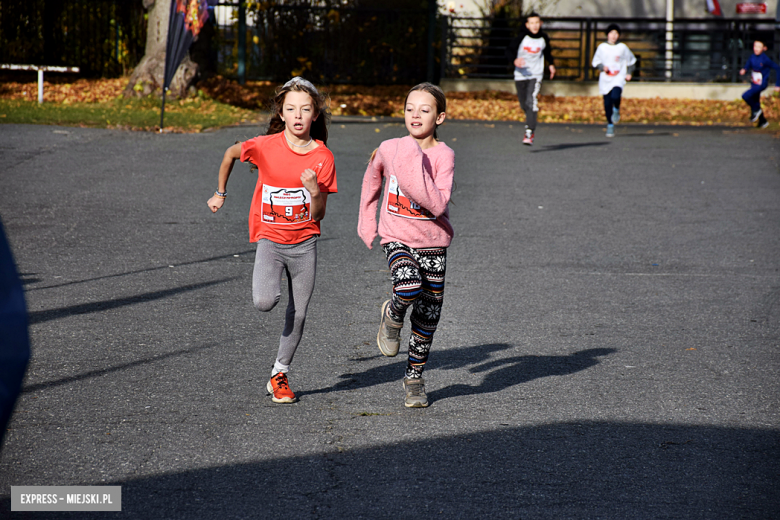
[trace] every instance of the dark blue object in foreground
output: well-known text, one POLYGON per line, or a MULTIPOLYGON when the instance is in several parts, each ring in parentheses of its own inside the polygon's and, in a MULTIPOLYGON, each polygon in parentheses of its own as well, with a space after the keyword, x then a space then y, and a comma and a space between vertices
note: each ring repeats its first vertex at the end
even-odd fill
POLYGON ((15 402, 19 394, 25 371, 30 355, 27 315, 23 291, 3 228, 0 222, 0 444, 6 430, 15 402))

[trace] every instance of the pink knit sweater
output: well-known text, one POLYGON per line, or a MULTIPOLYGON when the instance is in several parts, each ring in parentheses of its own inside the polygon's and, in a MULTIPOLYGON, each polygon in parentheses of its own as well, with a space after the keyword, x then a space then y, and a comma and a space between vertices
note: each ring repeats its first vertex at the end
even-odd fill
POLYGON ((448 204, 450 199, 454 172, 454 151, 442 142, 424 151, 411 136, 401 138, 388 140, 381 144, 374 158, 369 164, 363 179, 358 226, 358 234, 370 250, 377 235, 377 222, 376 217, 383 178, 386 184, 380 210, 378 232, 381 237, 381 244, 397 241, 414 248, 449 247, 454 233, 449 218, 448 204))

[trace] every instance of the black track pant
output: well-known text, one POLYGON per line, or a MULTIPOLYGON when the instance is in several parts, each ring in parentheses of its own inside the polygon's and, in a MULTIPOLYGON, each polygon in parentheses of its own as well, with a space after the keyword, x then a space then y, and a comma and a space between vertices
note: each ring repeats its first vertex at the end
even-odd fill
POLYGON ((535 131, 537 120, 538 106, 537 99, 541 86, 541 80, 533 79, 527 80, 515 80, 518 99, 521 107, 525 114, 526 118, 526 125, 530 130, 535 131))
POLYGON ((619 109, 621 100, 622 90, 620 87, 614 87, 610 92, 610 93, 603 96, 605 112, 606 118, 609 125, 613 123, 612 119, 613 107, 619 109))

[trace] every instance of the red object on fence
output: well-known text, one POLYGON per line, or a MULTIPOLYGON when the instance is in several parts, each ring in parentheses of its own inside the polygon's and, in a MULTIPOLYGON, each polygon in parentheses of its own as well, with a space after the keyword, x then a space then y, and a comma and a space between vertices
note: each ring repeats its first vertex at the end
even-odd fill
POLYGON ((767 6, 766 3, 746 3, 736 3, 736 14, 766 14, 767 10, 767 6))

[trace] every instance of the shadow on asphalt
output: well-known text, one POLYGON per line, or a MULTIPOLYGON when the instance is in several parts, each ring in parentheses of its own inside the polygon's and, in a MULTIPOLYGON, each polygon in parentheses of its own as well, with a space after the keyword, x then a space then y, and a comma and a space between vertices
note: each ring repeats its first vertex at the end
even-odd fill
POLYGON ((599 363, 598 357, 615 353, 616 349, 600 348, 580 351, 567 356, 540 356, 528 355, 505 358, 495 359, 481 365, 469 368, 469 372, 476 374, 488 371, 480 385, 455 384, 429 393, 429 400, 433 402, 451 397, 498 392, 507 388, 539 378, 554 376, 567 375, 589 368, 599 363))
POLYGON ((673 134, 670 132, 646 132, 642 133, 625 133, 627 134, 620 133, 616 134, 620 137, 648 137, 669 136, 673 134))
POLYGON ((107 300, 85 304, 74 305, 57 309, 30 312, 28 315, 29 324, 34 324, 62 318, 73 315, 95 313, 154 300, 162 299, 182 293, 197 290, 214 285, 222 284, 235 279, 237 277, 230 277, 217 280, 184 286, 173 289, 149 292, 130 297, 107 300))
MULTIPOLYGON (((428 395, 430 402, 459 396, 498 392, 507 388, 539 378, 560 375, 568 375, 591 367, 599 363, 598 357, 613 354, 617 350, 604 348, 583 350, 570 355, 554 356, 542 356, 526 355, 494 359, 490 357, 492 353, 518 348, 510 344, 500 343, 456 348, 432 352, 436 368, 441 370, 462 368, 472 365, 468 372, 476 374, 487 372, 479 385, 458 384, 432 391, 428 395)), ((344 374, 340 376, 343 380, 332 386, 314 390, 297 392, 300 398, 306 395, 359 389, 400 380, 403 376, 406 360, 402 354, 401 361, 372 368, 362 372, 344 374)))
POLYGON ((34 283, 40 282, 41 280, 40 278, 36 278, 37 273, 26 273, 20 272, 19 275, 20 281, 24 287, 24 285, 28 285, 34 283))
POLYGON ((218 345, 214 344, 172 352, 103 369, 95 370, 72 376, 50 381, 29 385, 23 386, 21 394, 33 392, 44 389, 102 376, 136 367, 145 365, 171 358, 198 352, 217 346, 218 345))
POLYGON ((544 148, 531 150, 531 153, 538 153, 543 152, 558 151, 568 149, 585 147, 600 146, 609 145, 611 142, 603 141, 597 141, 599 142, 577 143, 566 143, 554 145, 546 145, 544 148))
MULTIPOLYGON (((683 518, 712 519, 780 518, 780 497, 775 463, 780 455, 780 436, 774 430, 584 421, 525 427, 514 425, 461 435, 438 435, 435 422, 425 417, 425 410, 404 411, 417 414, 415 430, 430 429, 429 439, 348 450, 337 445, 307 446, 308 455, 218 466, 97 484, 122 486, 122 513, 10 513, 10 498, 0 499, 0 516, 13 519, 62 518, 182 519, 273 518, 306 519, 370 519, 410 517, 453 519, 581 518, 632 519, 683 518)), ((362 415, 352 420, 380 423, 390 418, 362 415)), ((277 425, 278 440, 267 441, 284 443, 285 424, 277 425)))
MULTIPOLYGON (((170 269, 172 266, 167 264, 154 267, 100 276, 86 279, 72 281, 26 289, 26 292, 55 288, 78 284, 107 279, 150 272, 170 269)), ((256 252, 254 249, 215 256, 209 258, 172 264, 178 267, 202 264, 214 261, 227 259, 242 255, 245 255, 256 252)), ((23 285, 37 282, 41 280, 37 278, 27 278, 38 273, 20 273, 23 285)))

